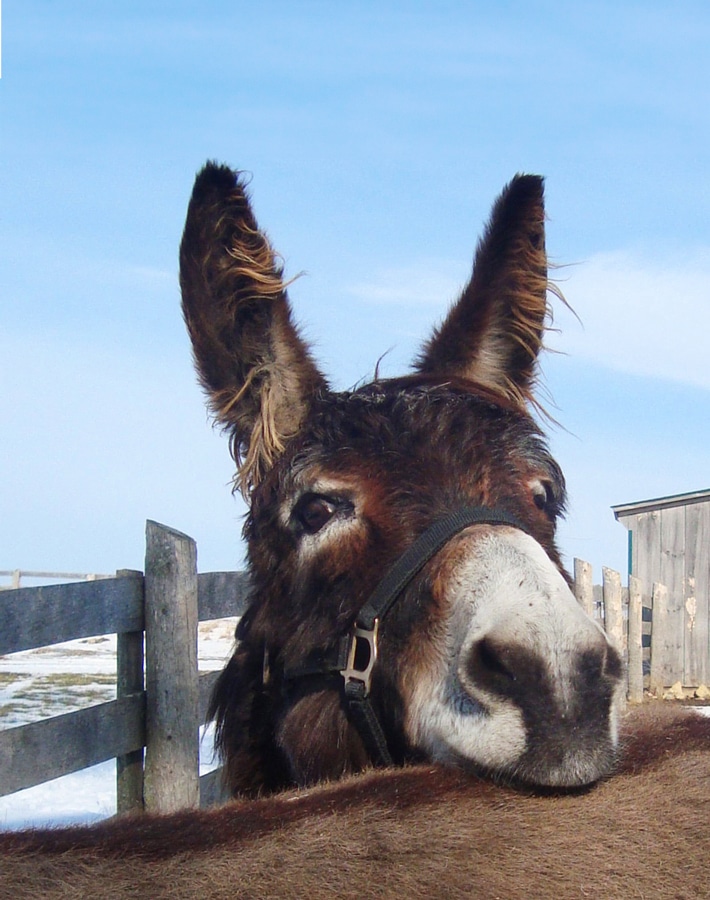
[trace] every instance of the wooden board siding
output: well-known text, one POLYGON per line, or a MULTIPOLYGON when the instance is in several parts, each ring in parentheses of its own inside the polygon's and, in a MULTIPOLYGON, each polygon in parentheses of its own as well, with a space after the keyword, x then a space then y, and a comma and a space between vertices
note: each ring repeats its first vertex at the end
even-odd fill
POLYGON ((661 551, 660 582, 668 587, 667 604, 666 658, 669 683, 685 682, 685 675, 683 666, 685 651, 684 643, 685 633, 684 606, 685 545, 685 507, 660 510, 661 551))
POLYGON ((690 684, 710 684, 710 598, 710 504, 697 504, 686 507, 685 538, 685 571, 683 601, 684 611, 685 643, 684 665, 690 684))
POLYGON ((681 495, 676 498, 662 498, 658 501, 651 501, 614 508, 617 517, 631 532, 631 573, 642 581, 644 594, 651 592, 654 583, 663 583, 668 589, 667 607, 664 611, 666 631, 665 644, 667 658, 663 668, 667 687, 679 680, 684 686, 693 687, 710 683, 710 492, 697 492, 691 495, 681 495))

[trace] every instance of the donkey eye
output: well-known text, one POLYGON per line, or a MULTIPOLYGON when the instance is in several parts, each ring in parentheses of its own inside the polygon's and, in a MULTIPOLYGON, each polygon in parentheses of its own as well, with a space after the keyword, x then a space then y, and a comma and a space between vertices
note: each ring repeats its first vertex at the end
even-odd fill
POLYGON ((352 505, 348 501, 331 498, 315 494, 307 494, 299 500, 292 513, 292 519, 299 529, 308 534, 316 534, 340 511, 347 508, 351 509, 352 505))
POLYGON ((548 481, 537 480, 532 483, 531 488, 533 500, 538 509, 546 513, 550 518, 554 519, 559 513, 559 505, 555 496, 553 488, 548 481))
POLYGON ((533 499, 535 504, 539 509, 544 511, 548 502, 548 492, 544 485, 538 482, 533 488, 533 499))

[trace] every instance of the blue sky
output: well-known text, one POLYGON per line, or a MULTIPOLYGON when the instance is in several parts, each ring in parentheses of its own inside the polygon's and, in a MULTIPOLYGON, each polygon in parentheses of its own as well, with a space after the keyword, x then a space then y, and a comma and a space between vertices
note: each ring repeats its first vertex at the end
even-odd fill
POLYGON ((567 563, 575 556, 626 570, 626 533, 611 514, 610 505, 710 487, 710 368, 707 361, 710 318, 710 8, 705 2, 372 2, 129 2, 7 0, 3 6, 3 67, 0 85, 0 416, 3 423, 0 487, 0 567, 109 572, 122 567, 142 568, 144 519, 161 520, 196 537, 201 571, 239 567, 242 505, 230 495, 231 464, 225 440, 210 427, 194 377, 178 304, 177 249, 194 173, 208 157, 250 171, 256 214, 285 258, 287 273, 307 272, 290 290, 299 321, 336 386, 346 387, 370 374, 384 352, 383 374, 401 373, 467 277, 474 246, 496 194, 517 170, 547 176, 548 246, 561 286, 583 323, 561 310, 543 371, 561 428, 550 429, 551 444, 568 478, 571 506, 560 536, 567 563))

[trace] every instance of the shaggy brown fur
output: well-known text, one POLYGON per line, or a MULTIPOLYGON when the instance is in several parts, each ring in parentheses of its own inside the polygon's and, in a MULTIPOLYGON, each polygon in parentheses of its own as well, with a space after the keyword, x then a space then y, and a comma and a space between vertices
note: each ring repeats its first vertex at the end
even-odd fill
POLYGON ((446 769, 423 766, 367 773, 333 784, 262 800, 235 802, 219 810, 113 820, 94 827, 0 835, 0 898, 10 900, 29 898, 196 898, 389 898, 571 898, 709 898, 708 851, 710 844, 710 720, 655 704, 630 713, 624 727, 624 753, 616 776, 583 793, 545 796, 520 793, 446 769))

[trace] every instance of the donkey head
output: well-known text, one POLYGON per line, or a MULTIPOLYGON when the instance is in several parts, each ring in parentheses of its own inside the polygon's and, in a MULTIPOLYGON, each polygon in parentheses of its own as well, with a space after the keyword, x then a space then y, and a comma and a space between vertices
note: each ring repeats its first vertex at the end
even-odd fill
POLYGON ((254 218, 242 181, 229 169, 209 163, 196 179, 181 248, 183 307, 198 371, 216 419, 229 431, 239 485, 251 501, 245 529, 254 598, 238 626, 235 652, 221 675, 212 702, 220 748, 233 792, 253 792, 340 776, 378 761, 437 760, 533 785, 566 787, 591 783, 610 770, 616 745, 616 717, 621 688, 621 660, 599 627, 586 616, 571 593, 555 544, 555 526, 565 504, 565 481, 529 411, 548 309, 542 178, 518 175, 499 197, 476 254, 472 278, 405 378, 378 380, 350 392, 332 392, 294 326, 278 260, 254 218))

